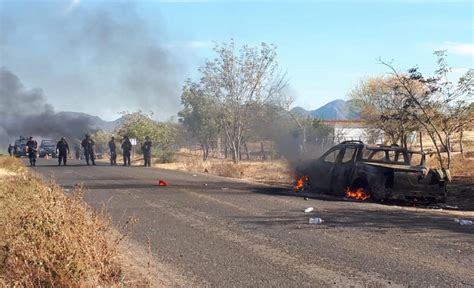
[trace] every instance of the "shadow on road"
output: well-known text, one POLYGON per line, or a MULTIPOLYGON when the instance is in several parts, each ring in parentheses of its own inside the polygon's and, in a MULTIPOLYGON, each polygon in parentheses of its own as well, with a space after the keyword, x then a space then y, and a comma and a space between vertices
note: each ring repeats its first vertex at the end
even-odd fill
MULTIPOLYGON (((310 217, 321 217, 327 222, 323 225, 310 226, 320 229, 339 227, 361 228, 370 231, 376 231, 383 233, 384 230, 398 228, 411 231, 414 233, 422 232, 423 230, 438 229, 461 233, 474 234, 474 226, 461 226, 453 221, 455 216, 426 214, 407 210, 401 210, 402 208, 393 207, 393 209, 363 209, 369 207, 367 205, 381 205, 377 203, 365 202, 361 208, 336 208, 319 211, 315 205, 315 212, 309 213, 304 213, 301 211, 276 211, 267 216, 259 217, 249 217, 241 218, 241 221, 264 226, 293 226, 291 228, 298 229, 296 225, 307 224, 310 217)), ((285 196, 314 199, 322 201, 337 202, 360 202, 356 200, 348 200, 327 195, 302 192, 296 193, 289 189, 283 188, 260 187, 252 189, 252 192, 261 194, 285 196)), ((387 204, 381 204, 387 206, 393 206, 394 203, 387 204)), ((413 208, 413 204, 404 204, 413 208)), ((312 206, 309 201, 307 207, 312 206)))

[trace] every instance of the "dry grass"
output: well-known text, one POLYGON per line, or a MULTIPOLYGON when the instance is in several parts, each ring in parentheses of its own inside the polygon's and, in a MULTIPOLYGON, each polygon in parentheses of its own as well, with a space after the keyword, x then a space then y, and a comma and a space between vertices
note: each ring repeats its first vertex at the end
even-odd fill
POLYGON ((0 168, 4 169, 8 171, 16 173, 19 172, 26 171, 22 161, 18 158, 14 157, 0 156, 0 168))
POLYGON ((53 183, 45 183, 26 172, 18 159, 4 157, 0 157, 0 167, 13 171, 21 172, 13 176, 2 178, 2 184, 0 188, 0 286, 41 287, 52 287, 56 286, 67 287, 118 286, 120 281, 121 269, 117 261, 117 243, 111 243, 108 237, 109 228, 102 218, 86 207, 80 196, 80 189, 74 197, 69 197, 64 194, 61 188, 53 183))
MULTIPOLYGON (((470 152, 465 152, 465 156, 463 160, 460 153, 457 152, 453 153, 450 171, 453 176, 468 177, 474 177, 474 151, 468 151, 470 152)), ((431 155, 427 157, 427 165, 430 167, 439 167, 439 164, 435 154, 431 154, 431 155)), ((445 161, 447 161, 447 156, 443 155, 445 161)))
POLYGON ((155 165, 157 167, 176 170, 180 170, 198 172, 206 172, 215 175, 226 177, 244 179, 266 183, 280 184, 287 183, 285 184, 291 183, 294 179, 294 173, 287 161, 280 160, 268 161, 264 161, 244 160, 237 164, 234 164, 231 160, 221 159, 210 159, 206 161, 203 161, 201 155, 182 150, 176 154, 176 162, 172 163, 159 164, 155 165))

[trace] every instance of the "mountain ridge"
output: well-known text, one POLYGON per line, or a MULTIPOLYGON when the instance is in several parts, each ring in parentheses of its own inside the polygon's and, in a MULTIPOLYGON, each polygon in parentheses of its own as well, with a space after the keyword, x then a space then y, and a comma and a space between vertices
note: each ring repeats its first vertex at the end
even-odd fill
POLYGON ((298 106, 291 109, 290 111, 296 115, 305 118, 309 118, 325 120, 355 120, 360 119, 359 112, 358 114, 356 110, 352 101, 350 100, 346 101, 341 99, 336 99, 314 110, 307 110, 303 108, 298 106))

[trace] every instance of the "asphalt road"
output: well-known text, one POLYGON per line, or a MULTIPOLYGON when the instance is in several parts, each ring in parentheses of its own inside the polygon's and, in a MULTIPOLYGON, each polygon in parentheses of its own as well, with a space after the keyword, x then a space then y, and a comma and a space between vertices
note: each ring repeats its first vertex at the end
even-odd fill
POLYGON ((159 283, 172 286, 263 287, 301 287, 354 286, 377 287, 394 286, 427 287, 474 287, 474 226, 460 226, 453 222, 454 216, 413 211, 399 207, 326 198, 311 198, 306 201, 302 195, 289 190, 202 174, 138 167, 109 166, 104 164, 96 166, 86 166, 73 160, 68 167, 57 167, 55 160, 39 160, 34 170, 46 177, 52 177, 68 191, 77 183, 83 183, 87 189, 85 199, 94 208, 107 211, 118 230, 127 233, 137 252, 129 251, 130 255, 138 255, 140 251, 149 251, 150 258, 141 255, 142 261, 153 261, 159 267, 155 280, 159 283), (326 222, 319 225, 307 224, 310 217, 322 217, 326 222), (131 216, 138 220, 131 226, 123 225, 131 216), (159 179, 167 181, 170 186, 162 187, 157 185, 159 179), (312 213, 302 212, 306 207, 315 207, 312 213))

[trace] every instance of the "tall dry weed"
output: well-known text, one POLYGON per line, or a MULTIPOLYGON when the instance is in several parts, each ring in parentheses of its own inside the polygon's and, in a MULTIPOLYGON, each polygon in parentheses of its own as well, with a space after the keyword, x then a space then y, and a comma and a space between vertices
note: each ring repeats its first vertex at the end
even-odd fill
MULTIPOLYGON (((116 260, 117 256, 116 246, 110 244, 107 240, 108 227, 102 218, 87 207, 79 196, 69 197, 64 194, 61 188, 52 183, 45 183, 27 173, 22 173, 15 176, 1 179, 0 194, 0 285, 24 287, 52 287, 56 286, 69 287, 115 286, 119 281, 121 270, 116 260)), ((1 158, 2 163, 17 163, 1 158)))

